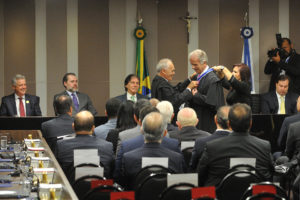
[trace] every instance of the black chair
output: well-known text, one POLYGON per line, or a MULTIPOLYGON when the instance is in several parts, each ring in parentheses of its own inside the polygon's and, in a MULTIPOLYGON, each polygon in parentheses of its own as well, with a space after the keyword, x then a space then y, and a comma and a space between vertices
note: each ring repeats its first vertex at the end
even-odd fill
POLYGON ((259 114, 261 111, 261 99, 260 94, 251 94, 250 103, 251 109, 253 114, 259 114))
POLYGON ((110 185, 101 185, 90 190, 84 195, 82 199, 85 200, 100 200, 98 199, 105 200, 110 200, 110 193, 113 192, 122 192, 123 190, 123 188, 119 185, 115 183, 116 184, 110 185))
POLYGON ((75 192, 79 199, 82 199, 87 192, 91 189, 91 180, 104 180, 104 178, 100 176, 94 175, 87 175, 89 176, 85 176, 81 177, 75 181, 72 185, 73 188, 75 192))
POLYGON ((188 183, 180 183, 178 184, 174 184, 167 188, 161 193, 160 200, 190 200, 191 198, 191 189, 195 187, 195 185, 188 183))
POLYGON ((232 168, 228 169, 229 170, 225 173, 227 174, 232 173, 230 172, 245 170, 252 172, 256 174, 261 178, 263 177, 259 171, 253 166, 248 164, 237 164, 239 165, 234 165, 232 168))
MULTIPOLYGON (((253 187, 256 186, 269 186, 273 188, 274 188, 274 191, 275 189, 277 195, 285 199, 288 199, 287 195, 285 190, 279 186, 274 184, 275 183, 267 182, 259 182, 261 183, 254 184, 249 187, 244 193, 241 199, 241 200, 245 200, 249 197, 253 195, 252 190, 253 187)), ((263 191, 262 193, 267 193, 267 191, 263 191)))
POLYGON ((164 167, 160 165, 149 165, 151 166, 147 166, 141 169, 137 174, 134 181, 133 186, 132 188, 136 191, 138 187, 143 181, 145 179, 151 175, 151 174, 166 173, 174 173, 173 170, 164 167))
POLYGON ((160 197, 159 196, 167 186, 167 179, 168 173, 160 173, 156 174, 151 174, 140 183, 136 190, 136 196, 135 196, 137 200, 150 200, 157 199, 160 197))
POLYGON ((182 150, 182 151, 185 162, 188 167, 192 156, 193 147, 188 147, 182 150))
POLYGON ((249 197, 245 200, 266 200, 264 199, 271 200, 287 200, 284 198, 279 196, 279 195, 271 193, 259 193, 261 194, 257 194, 249 197))
POLYGON ((253 183, 258 183, 262 181, 261 177, 258 175, 250 171, 246 170, 242 170, 238 171, 234 171, 226 175, 217 187, 216 189, 217 197, 220 200, 236 199, 240 199, 242 196, 245 190, 253 183))

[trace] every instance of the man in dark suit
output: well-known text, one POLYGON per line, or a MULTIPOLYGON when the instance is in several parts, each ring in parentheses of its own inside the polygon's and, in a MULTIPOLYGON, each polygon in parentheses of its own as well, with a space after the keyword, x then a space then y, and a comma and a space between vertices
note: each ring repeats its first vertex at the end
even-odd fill
POLYGON ((115 97, 123 102, 127 101, 125 100, 130 100, 134 102, 138 102, 136 101, 143 98, 145 99, 149 99, 148 97, 140 94, 138 92, 140 86, 140 82, 139 77, 134 74, 129 74, 125 79, 124 83, 125 93, 125 94, 115 97))
POLYGON ((185 165, 184 160, 182 155, 176 152, 170 150, 166 148, 161 145, 162 137, 167 133, 166 128, 166 123, 163 118, 161 114, 156 112, 152 112, 145 117, 142 124, 142 128, 144 136, 145 144, 141 147, 129 152, 125 153, 123 157, 122 166, 122 178, 130 185, 134 179, 135 175, 139 172, 142 167, 142 157, 163 157, 168 158, 168 168, 172 170, 176 173, 181 173, 185 171, 185 165))
POLYGON ((191 99, 193 95, 191 90, 196 87, 197 87, 197 81, 191 81, 191 79, 194 74, 183 82, 182 83, 178 83, 176 86, 172 86, 169 82, 173 80, 173 76, 175 75, 175 68, 173 63, 172 60, 168 59, 169 58, 164 58, 159 61, 156 67, 157 70, 157 74, 154 78, 151 85, 151 97, 154 98, 158 99, 160 101, 168 101, 173 105, 175 116, 179 110, 179 108, 182 104, 191 99))
POLYGON ((277 80, 276 85, 276 90, 271 92, 265 93, 267 94, 262 95, 261 99, 261 110, 263 114, 293 114, 297 112, 296 107, 296 105, 297 99, 299 95, 291 92, 288 92, 289 86, 289 77, 286 75, 280 75, 277 80))
POLYGON ((300 97, 298 97, 297 102, 297 109, 298 113, 296 114, 285 118, 282 124, 279 135, 277 142, 278 145, 282 151, 284 151, 286 146, 287 135, 289 128, 290 124, 300 121, 300 97))
POLYGON ((260 173, 264 179, 269 180, 272 178, 273 167, 271 151, 271 147, 269 142, 250 135, 249 132, 252 122, 251 108, 247 105, 238 103, 232 106, 229 112, 229 126, 232 128, 233 132, 226 137, 224 137, 208 142, 207 143, 201 158, 199 162, 197 170, 199 175, 199 186, 210 186, 218 184, 226 174, 230 165, 230 158, 255 158, 255 164, 256 168, 260 173))
POLYGON ((54 102, 56 98, 56 97, 62 95, 69 95, 71 98, 73 102, 72 108, 73 108, 72 112, 72 116, 75 116, 75 114, 81 111, 86 110, 90 111, 94 116, 98 113, 97 112, 93 105, 91 100, 89 96, 86 94, 78 92, 78 81, 75 73, 66 73, 63 78, 63 86, 67 89, 59 94, 56 94, 54 97, 54 102))
MULTIPOLYGON (((115 165, 114 177, 117 178, 120 176, 120 172, 122 164, 123 155, 128 152, 143 146, 144 142, 144 136, 141 131, 140 135, 137 136, 131 139, 121 142, 119 152, 118 150, 115 165)), ((164 137, 163 136, 161 145, 164 147, 176 152, 181 153, 181 151, 179 147, 180 145, 178 141, 174 139, 166 137, 164 137)), ((139 115, 140 117, 138 124, 142 125, 143 120, 146 115, 152 112, 156 112, 160 113, 158 109, 152 106, 147 106, 143 108, 142 108, 139 115)))
POLYGON ((223 106, 218 109, 217 113, 214 118, 214 121, 217 127, 216 131, 211 135, 207 137, 203 137, 196 139, 192 154, 190 165, 191 171, 195 171, 198 164, 198 162, 202 155, 205 146, 207 142, 226 136, 227 136, 232 132, 230 128, 228 126, 228 115, 230 107, 231 106, 223 106))
POLYGON ((73 128, 72 127, 73 120, 72 115, 72 100, 69 96, 65 95, 61 95, 56 98, 54 102, 56 113, 58 113, 58 117, 48 121, 42 123, 41 127, 42 133, 52 151, 54 152, 57 140, 57 137, 70 134, 74 132, 73 128))
POLYGON ((200 130, 196 128, 196 124, 197 125, 199 120, 198 120, 196 112, 191 108, 183 108, 178 112, 176 125, 177 124, 179 130, 175 131, 170 131, 168 135, 172 138, 177 139, 181 142, 182 141, 193 141, 197 139, 198 138, 210 136, 211 134, 205 131, 200 130))
POLYGON ((76 137, 71 139, 63 140, 58 140, 55 154, 57 159, 66 175, 73 166, 74 158, 74 149, 98 149, 98 154, 100 157, 100 161, 103 165, 104 169, 104 176, 108 178, 112 177, 111 176, 113 163, 114 162, 113 147, 111 143, 104 140, 96 137, 92 135, 95 127, 94 124, 94 118, 92 114, 88 111, 82 111, 77 113, 74 120, 73 127, 76 133, 76 137))
POLYGON ((42 115, 39 104, 40 98, 37 96, 26 94, 27 88, 25 76, 18 74, 12 79, 12 87, 14 91, 14 93, 10 95, 2 97, 2 101, 0 109, 0 116, 14 116, 18 117, 35 116, 40 116, 42 115))

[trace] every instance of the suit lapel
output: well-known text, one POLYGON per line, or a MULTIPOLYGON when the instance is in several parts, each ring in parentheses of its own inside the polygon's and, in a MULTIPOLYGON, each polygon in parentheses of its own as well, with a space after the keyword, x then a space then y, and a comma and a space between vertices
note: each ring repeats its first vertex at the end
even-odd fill
POLYGON ((78 112, 84 107, 82 106, 86 104, 84 102, 85 100, 81 94, 82 93, 76 92, 77 96, 79 100, 79 111, 78 112))
POLYGON ((28 95, 25 94, 25 102, 26 112, 26 116, 30 116, 31 114, 31 109, 30 104, 31 104, 30 100, 31 100, 28 95))
POLYGON ((290 93, 287 93, 285 97, 285 113, 287 114, 291 113, 289 112, 290 110, 290 106, 291 104, 290 99, 288 94, 290 93))
POLYGON ((273 102, 274 102, 274 106, 275 110, 274 108, 274 113, 272 114, 277 114, 278 112, 279 107, 278 103, 278 99, 275 90, 272 94, 273 102))
POLYGON ((16 103, 15 98, 15 94, 13 93, 10 97, 10 101, 8 102, 11 102, 12 106, 12 109, 14 110, 12 110, 15 117, 17 114, 16 103))

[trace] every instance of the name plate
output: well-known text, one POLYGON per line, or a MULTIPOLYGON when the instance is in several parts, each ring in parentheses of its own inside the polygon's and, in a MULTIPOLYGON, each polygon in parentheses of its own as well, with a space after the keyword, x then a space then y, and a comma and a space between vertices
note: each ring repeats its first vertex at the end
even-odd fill
POLYGON ((194 147, 195 143, 195 141, 182 141, 181 144, 181 150, 183 150, 190 147, 194 147))
POLYGON ((74 152, 74 166, 76 166, 83 163, 90 163, 98 165, 100 164, 100 157, 98 155, 98 149, 75 149, 74 152))
POLYGON ((183 174, 172 174, 168 175, 167 180, 167 185, 168 187, 175 184, 182 183, 189 183, 194 185, 195 187, 198 186, 198 174, 196 173, 187 173, 183 174))
POLYGON ((142 168, 147 167, 145 166, 156 165, 160 165, 166 168, 168 168, 168 158, 166 157, 142 157, 142 168))

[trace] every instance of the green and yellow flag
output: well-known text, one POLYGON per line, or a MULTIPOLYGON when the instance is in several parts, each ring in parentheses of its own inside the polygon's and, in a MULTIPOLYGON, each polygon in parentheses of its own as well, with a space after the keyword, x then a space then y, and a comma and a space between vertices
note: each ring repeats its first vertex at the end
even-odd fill
POLYGON ((134 34, 136 39, 137 39, 136 58, 136 73, 140 80, 140 87, 138 91, 139 94, 142 94, 149 97, 150 99, 151 95, 151 87, 149 74, 147 65, 144 47, 144 39, 146 36, 146 32, 144 28, 140 25, 138 25, 138 26, 135 30, 134 34))

